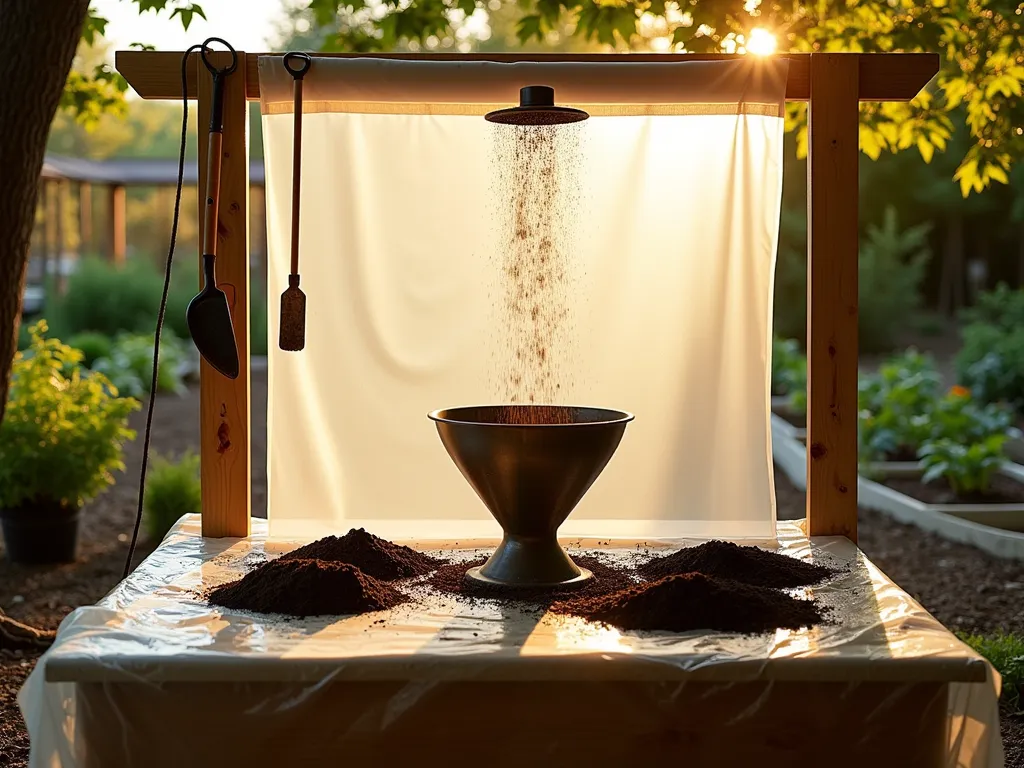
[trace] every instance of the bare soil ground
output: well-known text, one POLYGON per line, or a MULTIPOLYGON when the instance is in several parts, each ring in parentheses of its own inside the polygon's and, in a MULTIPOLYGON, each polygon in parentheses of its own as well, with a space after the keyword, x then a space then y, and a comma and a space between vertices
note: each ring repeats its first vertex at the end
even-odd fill
MULTIPOLYGON (((877 514, 861 511, 861 546, 875 563, 950 628, 987 632, 1001 629, 1024 633, 1024 563, 1003 562, 972 548, 951 543, 912 527, 901 525, 877 514)), ((135 515, 141 454, 141 438, 130 445, 126 457, 127 470, 110 489, 89 505, 84 517, 77 562, 55 568, 21 568, 6 563, 0 541, 0 607, 11 616, 39 627, 54 629, 73 608, 100 600, 119 581, 135 515)), ((0 766, 27 766, 28 740, 15 697, 37 658, 0 651, 0 766)), ((196 446, 198 427, 198 394, 193 391, 184 397, 161 397, 157 403, 153 437, 155 451, 175 455, 196 446)), ((265 453, 266 449, 266 373, 255 373, 252 380, 254 514, 263 515, 266 507, 265 453)), ((1004 713, 1002 727, 1008 767, 1024 768, 1024 719, 1004 713)), ((804 495, 777 472, 778 516, 791 519, 803 517, 804 495)), ((141 560, 156 544, 143 541, 135 562, 141 560)), ((138 412, 132 421, 138 430, 144 425, 144 415, 138 412)))

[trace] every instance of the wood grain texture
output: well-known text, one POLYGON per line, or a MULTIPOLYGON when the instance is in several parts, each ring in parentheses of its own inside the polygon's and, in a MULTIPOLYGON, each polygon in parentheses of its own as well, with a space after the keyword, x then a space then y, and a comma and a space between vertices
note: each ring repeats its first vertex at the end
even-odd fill
MULTIPOLYGON (((240 374, 235 380, 225 378, 203 360, 200 369, 200 442, 202 497, 202 532, 204 537, 242 537, 249 535, 251 489, 248 225, 248 126, 244 69, 226 77, 224 88, 224 130, 221 152, 220 205, 216 221, 217 239, 216 269, 219 287, 227 294, 240 360, 240 374)), ((200 189, 207 189, 207 156, 210 150, 209 131, 212 78, 203 67, 197 72, 199 103, 198 114, 200 189)), ((226 66, 228 54, 214 54, 209 58, 216 66, 226 66)), ((206 197, 199 197, 198 219, 203 222, 206 208, 206 197)))
POLYGON ((857 372, 858 350, 858 61, 841 54, 813 54, 811 60, 811 91, 808 119, 808 305, 807 514, 809 535, 845 535, 856 542, 857 524, 857 372))
MULTIPOLYGON (((936 53, 851 54, 829 54, 859 60, 861 73, 858 97, 865 101, 907 101, 914 97, 938 71, 939 58, 936 53)), ((540 53, 490 54, 438 54, 379 53, 375 54, 316 54, 338 58, 369 57, 415 60, 445 60, 506 62, 527 61, 549 62, 570 61, 577 62, 596 61, 600 62, 645 61, 652 62, 726 60, 738 57, 733 54, 544 54, 540 53)), ((180 69, 181 52, 143 51, 117 51, 116 67, 141 97, 148 99, 181 98, 180 69)), ((779 55, 791 61, 786 97, 790 101, 807 101, 810 93, 810 58, 816 54, 795 53, 779 55)), ((257 72, 257 57, 269 54, 249 53, 244 56, 248 99, 259 99, 259 82, 257 72)), ((195 97, 196 85, 194 70, 190 68, 189 97, 195 97)))

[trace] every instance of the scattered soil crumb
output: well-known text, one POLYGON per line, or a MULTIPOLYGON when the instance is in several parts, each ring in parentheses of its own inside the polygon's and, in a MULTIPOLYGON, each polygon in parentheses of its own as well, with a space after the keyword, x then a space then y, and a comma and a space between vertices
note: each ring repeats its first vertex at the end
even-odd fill
POLYGON ((567 587, 550 587, 510 591, 505 589, 467 580, 464 575, 467 569, 485 564, 487 558, 483 557, 472 561, 448 564, 441 567, 428 579, 428 583, 435 589, 443 593, 471 599, 483 599, 496 600, 504 603, 540 607, 546 606, 555 600, 572 595, 578 597, 603 595, 624 589, 636 583, 627 569, 613 565, 598 557, 589 555, 575 555, 572 560, 579 566, 591 571, 594 577, 582 585, 567 587))

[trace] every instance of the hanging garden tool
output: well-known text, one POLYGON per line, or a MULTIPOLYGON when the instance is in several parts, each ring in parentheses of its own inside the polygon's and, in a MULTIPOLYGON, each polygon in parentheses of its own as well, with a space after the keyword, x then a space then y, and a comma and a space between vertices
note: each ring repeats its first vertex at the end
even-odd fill
POLYGON ((304 348, 305 342, 306 296, 299 287, 300 280, 298 263, 299 259, 299 240, 302 126, 302 79, 311 66, 311 57, 305 53, 291 52, 284 56, 284 66, 294 79, 294 107, 291 235, 291 260, 288 287, 281 296, 279 346, 283 351, 298 351, 304 348))
POLYGON ((227 296, 217 285, 215 269, 220 191, 223 129, 223 95, 225 78, 236 70, 238 61, 237 53, 227 42, 218 38, 211 38, 206 42, 215 41, 227 46, 232 56, 231 63, 227 68, 215 68, 207 58, 207 47, 201 49, 202 61, 213 77, 213 84, 207 164, 207 179, 203 242, 204 288, 190 303, 187 309, 187 322, 190 334, 202 357, 214 368, 226 377, 233 379, 239 375, 239 358, 227 296))

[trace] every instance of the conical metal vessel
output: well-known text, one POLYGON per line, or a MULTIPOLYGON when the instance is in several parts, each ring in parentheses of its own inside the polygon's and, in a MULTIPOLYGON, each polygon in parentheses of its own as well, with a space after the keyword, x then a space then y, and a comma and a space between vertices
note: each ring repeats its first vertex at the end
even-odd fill
POLYGON ((504 531, 502 542, 486 564, 469 572, 466 577, 511 588, 568 585, 584 581, 591 573, 575 565, 557 542, 557 531, 606 466, 619 445, 628 422, 634 415, 618 410, 572 406, 516 405, 512 406, 482 406, 442 409, 429 414, 449 455, 504 531))

